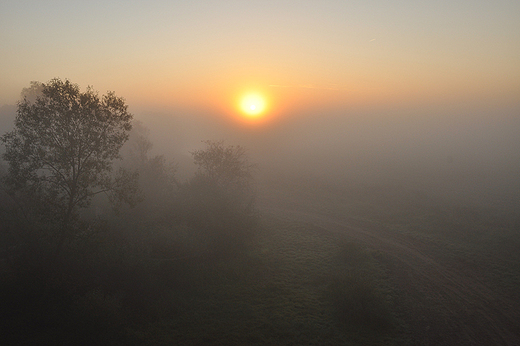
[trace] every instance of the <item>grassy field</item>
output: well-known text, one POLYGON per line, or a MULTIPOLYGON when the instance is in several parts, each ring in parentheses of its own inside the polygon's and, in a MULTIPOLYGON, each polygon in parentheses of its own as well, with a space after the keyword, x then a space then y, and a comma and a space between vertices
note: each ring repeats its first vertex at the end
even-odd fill
MULTIPOLYGON (((144 344, 159 345, 177 343, 192 345, 377 345, 406 344, 402 325, 394 313, 391 288, 385 278, 385 273, 371 253, 356 244, 325 235, 309 225, 267 217, 261 219, 255 244, 239 257, 210 263, 190 261, 183 263, 165 260, 160 265, 165 272, 179 272, 179 266, 185 274, 184 289, 177 287, 171 290, 166 304, 173 310, 163 315, 158 321, 132 331, 144 344)), ((172 279, 172 285, 178 284, 178 280, 172 279)))
POLYGON ((2 269, 0 291, 3 316, 0 326, 2 345, 26 344, 189 345, 416 345, 439 344, 468 345, 481 343, 510 345, 520 338, 516 323, 520 304, 520 247, 516 213, 448 203, 440 199, 399 189, 355 188, 310 184, 305 188, 288 184, 269 191, 259 198, 257 222, 252 237, 240 247, 219 255, 206 251, 203 239, 190 233, 188 229, 160 220, 142 226, 157 237, 154 241, 147 235, 135 240, 98 248, 98 254, 85 259, 75 253, 54 270, 43 267, 38 258, 25 267, 2 269))
POLYGON ((520 238, 518 234, 520 216, 515 208, 504 208, 490 200, 483 203, 473 200, 455 200, 399 186, 361 186, 321 183, 317 180, 288 182, 273 187, 266 196, 264 206, 273 212, 283 210, 294 218, 305 220, 332 234, 344 234, 374 252, 379 264, 385 268, 387 276, 396 289, 393 295, 396 311, 401 313, 412 333, 412 338, 416 344, 451 344, 455 345, 494 344, 513 345, 520 341, 520 330, 515 322, 519 319, 520 297, 520 238))

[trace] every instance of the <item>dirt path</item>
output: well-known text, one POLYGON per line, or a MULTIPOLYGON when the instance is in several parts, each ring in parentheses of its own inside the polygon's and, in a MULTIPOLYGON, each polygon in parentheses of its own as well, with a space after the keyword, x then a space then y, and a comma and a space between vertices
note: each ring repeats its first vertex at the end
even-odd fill
POLYGON ((399 234, 376 223, 343 216, 330 216, 311 207, 302 201, 277 194, 275 198, 266 195, 259 200, 259 207, 262 213, 310 224, 322 231, 357 240, 365 244, 370 248, 382 252, 390 272, 402 294, 398 301, 406 315, 406 320, 411 326, 413 339, 420 345, 520 345, 520 303, 500 296, 478 278, 478 274, 464 268, 456 267, 442 259, 427 244, 403 234, 399 234))

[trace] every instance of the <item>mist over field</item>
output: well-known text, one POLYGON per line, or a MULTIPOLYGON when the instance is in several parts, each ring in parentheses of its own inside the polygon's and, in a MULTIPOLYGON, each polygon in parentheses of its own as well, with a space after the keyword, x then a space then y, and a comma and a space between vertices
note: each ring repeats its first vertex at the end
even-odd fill
POLYGON ((440 345, 520 345, 520 1, 449 2, 300 0, 254 1, 40 1, 0 1, 0 266, 0 345, 440 345))
MULTIPOLYGON (((84 322, 79 335, 89 335, 89 342, 160 343, 173 338, 191 344, 203 339, 218 343, 224 340, 250 338, 250 333, 232 337, 228 325, 241 324, 245 330, 255 330, 254 345, 277 339, 283 343, 320 344, 324 339, 341 344, 350 340, 367 345, 391 338, 391 344, 439 343, 464 345, 483 340, 507 344, 519 336, 513 327, 519 298, 518 283, 520 203, 520 107, 485 108, 456 105, 443 107, 329 111, 302 113, 256 127, 235 123, 217 115, 185 111, 137 112, 119 166, 139 173, 139 195, 136 205, 112 214, 107 198, 97 198, 79 215, 93 232, 84 241, 70 238, 60 256, 51 256, 54 241, 38 235, 39 218, 47 212, 28 209, 29 217, 21 215, 6 193, 2 193, 2 219, 5 224, 2 274, 5 281, 4 306, 10 317, 2 324, 13 330, 23 330, 27 313, 60 313, 62 308, 51 307, 53 299, 63 300, 63 308, 71 307, 73 324, 68 328, 59 317, 53 320, 61 330, 46 340, 60 340, 84 322), (212 170, 216 164, 220 149, 235 157, 248 180, 252 179, 252 189, 242 184, 239 172, 221 187, 212 183, 212 170), (322 304, 319 321, 297 322, 299 315, 314 319, 314 304, 322 304), (188 326, 181 321, 193 321, 207 313, 219 315, 188 326), (267 314, 249 312, 241 323, 238 305, 267 314), (200 328, 217 328, 213 332, 200 335, 200 328), (208 294, 220 301, 207 305, 208 294), (62 284, 56 283, 62 275, 70 275, 62 284), (302 322, 308 332, 298 335, 302 322), (483 314, 474 316, 471 309, 479 309, 483 314), (272 313, 284 316, 281 320, 270 317, 272 313), (99 314, 105 316, 99 321, 90 320, 99 314), (496 321, 493 328, 486 327, 489 320, 496 321), (25 300, 30 306, 17 311, 25 300), (429 298, 441 294, 448 298, 429 298)), ((13 130, 17 106, 5 105, 0 108, 0 126, 6 133, 13 130)), ((33 340, 14 333, 8 341, 33 340)), ((27 325, 36 326, 40 320, 31 316, 27 325)), ((6 177, 8 164, 2 161, 2 175, 6 177)), ((46 328, 34 327, 39 336, 46 328)))
POLYGON ((200 147, 203 139, 223 139, 229 144, 238 144, 246 147, 253 160, 260 165, 259 175, 272 178, 279 177, 289 180, 309 176, 337 184, 389 186, 477 204, 490 206, 498 205, 514 209, 520 192, 520 182, 518 178, 520 171, 520 139, 518 135, 520 127, 519 107, 479 109, 475 107, 453 106, 428 110, 414 109, 400 109, 369 111, 362 112, 345 110, 334 114, 307 114, 261 128, 241 128, 212 116, 177 114, 136 114, 151 131, 151 139, 154 144, 154 152, 163 153, 177 162, 189 165, 189 152, 200 147))
MULTIPOLYGON (((201 148, 203 140, 224 140, 227 144, 244 146, 253 161, 259 164, 259 177, 274 179, 278 177, 286 179, 312 177, 333 183, 399 187, 403 189, 489 206, 496 204, 513 209, 520 195, 520 135, 520 106, 490 108, 452 105, 430 109, 398 109, 365 111, 347 110, 325 113, 302 114, 261 128, 239 126, 215 116, 176 110, 159 112, 140 111, 134 116, 148 129, 153 153, 163 155, 178 165, 178 175, 186 179, 193 170, 190 152, 201 148)), ((16 110, 16 105, 3 105, 0 109, 0 128, 5 132, 12 128, 16 110)))

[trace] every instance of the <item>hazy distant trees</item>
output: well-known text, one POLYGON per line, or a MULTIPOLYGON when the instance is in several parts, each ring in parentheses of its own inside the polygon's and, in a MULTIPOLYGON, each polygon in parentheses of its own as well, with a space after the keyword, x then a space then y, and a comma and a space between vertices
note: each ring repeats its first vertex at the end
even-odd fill
POLYGON ((250 163, 245 149, 240 146, 224 146, 224 141, 212 141, 208 140, 202 142, 206 145, 205 149, 192 152, 195 163, 198 167, 197 177, 213 181, 215 184, 226 187, 245 188, 250 185, 252 178, 252 173, 256 166, 250 163))
POLYGON ((213 193, 215 198, 217 198, 221 208, 230 207, 246 211, 252 207, 254 201, 253 178, 253 172, 256 168, 256 165, 249 162, 249 158, 244 148, 240 146, 225 146, 223 141, 202 141, 207 145, 205 149, 199 150, 192 152, 194 163, 198 166, 198 170, 195 175, 190 181, 190 185, 196 189, 200 187, 209 194, 213 193))
POLYGON ((78 235, 81 231, 79 220, 79 210, 88 206, 95 195, 106 192, 112 202, 116 204, 123 202, 134 203, 137 190, 137 175, 121 169, 113 173, 113 161, 119 157, 119 151, 128 138, 131 127, 132 116, 128 111, 124 100, 111 92, 101 97, 90 86, 85 92, 81 92, 78 86, 67 80, 54 79, 47 83, 34 83, 26 91, 24 99, 18 103, 17 113, 14 130, 3 135, 0 139, 5 146, 4 160, 9 164, 8 172, 4 178, 4 187, 16 202, 19 213, 33 227, 44 233, 44 238, 54 245, 56 253, 60 252, 64 244, 78 235))
POLYGON ((135 171, 139 172, 139 184, 142 201, 137 208, 132 211, 132 215, 139 213, 144 213, 147 218, 154 223, 158 219, 163 218, 165 214, 172 214, 172 204, 174 201, 174 192, 179 184, 175 177, 176 165, 169 161, 162 155, 153 155, 151 151, 153 147, 148 128, 140 121, 134 119, 129 139, 125 144, 121 151, 123 157, 122 166, 135 171))
POLYGON ((242 146, 226 146, 223 141, 204 141, 206 148, 192 152, 193 157, 198 169, 194 177, 190 179, 184 187, 182 197, 184 202, 188 224, 198 232, 202 232, 201 236, 208 242, 208 246, 214 251, 221 252, 233 251, 249 236, 254 218, 254 197, 253 172, 257 166, 249 162, 248 154, 242 146))
POLYGON ((29 87, 25 88, 23 88, 20 94, 21 99, 30 103, 34 103, 38 97, 44 96, 43 95, 43 91, 45 84, 42 83, 37 81, 31 81, 29 87))

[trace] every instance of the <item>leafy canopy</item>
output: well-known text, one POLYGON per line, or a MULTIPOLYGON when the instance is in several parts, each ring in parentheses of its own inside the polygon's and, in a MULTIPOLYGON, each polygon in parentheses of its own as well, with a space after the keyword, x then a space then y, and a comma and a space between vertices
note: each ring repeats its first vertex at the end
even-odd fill
POLYGON ((112 91, 101 97, 89 86, 85 92, 81 92, 78 86, 67 80, 54 79, 49 82, 38 86, 33 83, 32 88, 40 91, 40 95, 31 98, 25 97, 18 104, 14 130, 5 134, 0 139, 7 148, 3 157, 9 164, 9 170, 5 181, 11 193, 23 191, 34 194, 53 207, 65 224, 69 221, 77 209, 88 206, 93 196, 102 192, 110 193, 113 200, 124 200, 130 203, 138 188, 134 183, 136 176, 121 170, 115 177, 112 173, 112 162, 118 158, 121 147, 128 138, 128 133, 131 129, 132 116, 128 111, 124 99, 116 96, 112 91))
POLYGON ((233 186, 243 188, 248 187, 252 180, 252 173, 257 166, 250 163, 245 149, 240 146, 225 146, 223 141, 203 141, 207 147, 205 149, 192 152, 194 162, 198 167, 197 175, 210 180, 220 186, 229 188, 233 186))

